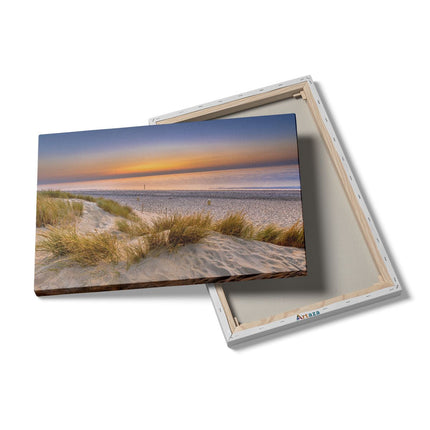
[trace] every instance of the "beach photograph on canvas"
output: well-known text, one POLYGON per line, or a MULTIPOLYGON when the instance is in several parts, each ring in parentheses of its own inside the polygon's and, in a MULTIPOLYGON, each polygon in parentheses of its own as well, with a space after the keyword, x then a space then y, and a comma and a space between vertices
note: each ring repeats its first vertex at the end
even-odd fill
POLYGON ((233 281, 307 275, 295 114, 280 115, 150 126, 39 135, 39 144, 36 225, 35 294, 44 295, 161 286, 233 281))

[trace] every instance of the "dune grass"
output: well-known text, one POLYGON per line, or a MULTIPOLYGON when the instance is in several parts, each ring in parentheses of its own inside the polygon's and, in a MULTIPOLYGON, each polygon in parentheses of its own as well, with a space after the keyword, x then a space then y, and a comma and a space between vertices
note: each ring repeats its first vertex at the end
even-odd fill
POLYGON ((190 225, 182 224, 178 224, 173 226, 169 233, 168 240, 168 248, 173 249, 191 243, 198 243, 200 240, 209 235, 210 230, 202 227, 190 225))
POLYGON ((83 203, 74 201, 72 202, 54 198, 38 195, 37 197, 36 220, 36 227, 45 227, 49 225, 55 226, 56 225, 63 225, 71 223, 75 221, 77 217, 81 216, 83 212, 83 203))
POLYGON ((256 230, 253 224, 248 220, 243 212, 236 212, 234 213, 230 213, 220 220, 214 223, 213 230, 218 232, 222 234, 229 235, 245 239, 251 239, 253 236, 256 230))
POLYGON ((298 221, 293 226, 285 228, 275 224, 271 224, 261 227, 256 226, 249 220, 243 212, 230 213, 220 220, 215 221, 210 213, 202 212, 197 212, 190 215, 175 214, 160 216, 150 224, 145 223, 141 220, 133 221, 121 220, 117 222, 117 228, 131 237, 143 237, 150 250, 166 248, 172 250, 184 245, 199 242, 213 231, 223 234, 238 237, 244 239, 261 241, 282 246, 304 247, 304 237, 303 224, 298 221))
POLYGON ((83 266, 89 266, 98 264, 100 262, 109 262, 118 263, 120 255, 117 237, 107 232, 94 232, 86 234, 80 234, 72 227, 54 227, 50 226, 47 230, 41 233, 41 240, 37 246, 37 249, 49 252, 55 256, 60 257, 66 257, 75 262, 83 266))
POLYGON ((283 230, 282 228, 274 224, 270 224, 265 226, 258 229, 255 234, 254 239, 256 240, 265 242, 270 243, 276 243, 277 240, 283 230))
POLYGON ((187 244, 198 243, 212 232, 215 232, 244 239, 261 241, 281 246, 289 246, 301 248, 305 247, 303 223, 298 221, 290 227, 281 227, 275 224, 256 226, 246 216, 244 212, 229 213, 221 219, 215 221, 211 214, 206 212, 198 212, 188 215, 176 214, 159 216, 150 223, 146 223, 137 216, 130 207, 118 203, 112 200, 54 190, 37 192, 37 227, 47 227, 47 231, 41 232, 41 239, 37 248, 58 257, 65 257, 83 266, 96 265, 101 262, 117 263, 124 260, 128 267, 146 257, 150 251, 166 249, 172 251, 187 244), (69 199, 82 200, 96 203, 102 209, 121 218, 116 223, 117 230, 128 235, 128 239, 123 236, 118 237, 109 232, 94 232, 86 234, 79 234, 73 225, 74 221, 83 213, 83 201, 69 201, 69 199))
POLYGON ((123 247, 128 269, 131 265, 139 262, 139 261, 147 256, 149 250, 147 243, 142 239, 140 238, 132 243, 127 244, 123 247))
POLYGON ((274 243, 281 246, 290 246, 300 248, 305 248, 305 240, 303 223, 298 221, 291 226, 287 228, 283 228, 281 232, 274 243))
POLYGON ((198 227, 204 229, 210 229, 212 225, 213 221, 212 215, 208 213, 201 212, 197 212, 189 215, 183 215, 178 213, 171 215, 165 215, 154 220, 153 222, 152 231, 155 232, 159 232, 167 230, 174 228, 180 229, 188 227, 198 227))
POLYGON ((59 190, 46 190, 42 191, 38 191, 38 197, 45 197, 61 199, 77 199, 84 200, 90 202, 96 203, 98 207, 116 216, 120 216, 127 219, 136 220, 137 218, 134 213, 132 208, 126 205, 122 205, 117 202, 113 200, 107 199, 101 197, 97 198, 91 196, 79 194, 75 194, 59 190))
POLYGON ((96 265, 101 262, 115 263, 125 261, 128 268, 147 256, 150 251, 166 249, 172 251, 184 245, 199 242, 213 231, 246 239, 266 242, 281 246, 305 248, 303 223, 298 221, 292 226, 285 228, 272 224, 261 227, 257 227, 247 220, 243 213, 229 214, 219 221, 213 221, 212 215, 204 213, 197 213, 189 215, 183 215, 177 214, 161 217, 154 221, 153 225, 146 224, 142 221, 130 221, 122 220, 117 223, 117 228, 130 236, 131 240, 120 239, 110 232, 94 232, 86 234, 79 234, 74 227, 61 225, 56 226, 48 225, 47 230, 40 233, 41 239, 36 249, 49 252, 54 256, 67 258, 83 266, 89 266, 96 265))
POLYGON ((169 231, 163 231, 165 232, 161 232, 148 234, 145 238, 148 244, 148 249, 151 251, 157 250, 161 250, 163 248, 172 249, 170 248, 169 247, 169 231))
POLYGON ((298 221, 290 227, 283 228, 278 226, 274 224, 270 224, 259 229, 257 231, 254 237, 255 240, 257 240, 275 244, 281 246, 288 246, 300 248, 305 248, 305 243, 303 223, 298 221))
POLYGON ((68 199, 79 199, 88 201, 93 202, 97 201, 94 197, 86 195, 76 194, 71 193, 59 190, 44 190, 42 191, 38 191, 38 196, 55 198, 68 199))
POLYGON ((189 243, 196 243, 208 235, 210 232, 213 221, 211 214, 200 212, 189 215, 176 214, 163 216, 153 221, 150 232, 151 237, 151 248, 155 247, 159 248, 163 243, 164 238, 156 236, 163 232, 168 231, 168 236, 166 240, 166 246, 171 250, 189 243))
POLYGON ((132 208, 126 205, 122 205, 112 200, 101 198, 97 198, 96 201, 97 205, 102 209, 114 215, 123 217, 124 218, 134 218, 135 216, 133 212, 132 208))
POLYGON ((124 219, 117 220, 116 225, 117 229, 122 232, 127 234, 132 237, 143 236, 150 233, 150 228, 147 223, 144 222, 136 217, 136 220, 129 221, 124 219))
POLYGON ((281 246, 289 246, 293 247, 304 248, 305 244, 304 239, 304 232, 303 223, 299 221, 289 227, 281 227, 273 223, 263 226, 257 226, 247 219, 243 212, 237 212, 228 214, 220 220, 214 223, 213 230, 226 235, 230 235, 241 238, 266 242, 281 246))

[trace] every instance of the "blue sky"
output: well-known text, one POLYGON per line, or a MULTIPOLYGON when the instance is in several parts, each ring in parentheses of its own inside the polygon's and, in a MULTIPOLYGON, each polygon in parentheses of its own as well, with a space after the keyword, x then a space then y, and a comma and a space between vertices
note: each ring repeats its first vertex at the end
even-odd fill
POLYGON ((97 189, 97 183, 107 180, 113 181, 122 179, 161 176, 166 178, 174 176, 177 180, 181 174, 200 173, 216 171, 232 172, 236 169, 266 168, 278 166, 296 166, 298 179, 298 164, 295 116, 291 114, 270 116, 207 121, 155 126, 148 126, 42 135, 39 138, 39 167, 38 184, 43 185, 68 183, 91 182, 97 189))

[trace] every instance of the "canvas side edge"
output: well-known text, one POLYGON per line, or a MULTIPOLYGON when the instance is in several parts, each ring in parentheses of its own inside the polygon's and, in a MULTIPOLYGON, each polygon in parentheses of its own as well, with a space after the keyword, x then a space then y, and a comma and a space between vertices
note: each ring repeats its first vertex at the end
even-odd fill
POLYGON ((224 309, 217 292, 215 284, 206 284, 207 289, 210 296, 220 325, 225 339, 228 345, 231 338, 232 334, 224 309))
POLYGON ((330 136, 335 149, 339 156, 341 162, 350 180, 351 186, 355 194, 358 203, 365 217, 374 239, 378 250, 383 260, 383 262, 394 284, 396 290, 401 291, 402 289, 399 279, 395 271, 392 263, 371 215, 357 181, 344 152, 341 144, 336 134, 333 126, 327 113, 323 103, 314 83, 310 77, 308 81, 311 92, 317 104, 317 107, 322 118, 324 118, 326 128, 330 136))
POLYGON ((194 112, 219 105, 249 97, 255 95, 267 92, 297 84, 302 83, 308 80, 312 80, 311 75, 308 75, 295 79, 260 88, 255 90, 244 92, 237 95, 226 97, 213 101, 194 106, 184 109, 153 117, 148 120, 149 125, 157 125, 158 122, 175 117, 194 112))

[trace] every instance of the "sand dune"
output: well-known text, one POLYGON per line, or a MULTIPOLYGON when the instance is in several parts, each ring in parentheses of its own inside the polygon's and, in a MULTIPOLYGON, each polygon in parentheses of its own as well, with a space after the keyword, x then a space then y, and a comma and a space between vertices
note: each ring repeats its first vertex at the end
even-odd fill
POLYGON ((96 203, 85 201, 79 200, 75 200, 78 201, 83 202, 83 214, 79 219, 76 225, 77 231, 81 233, 87 233, 92 232, 96 230, 98 231, 111 230, 115 229, 116 220, 120 219, 120 217, 115 216, 109 213, 98 207, 96 203))
MULTIPOLYGON (((129 267, 123 262, 117 264, 102 263, 95 266, 83 267, 66 259, 53 258, 46 252, 36 250, 35 291, 47 293, 51 290, 64 289, 77 289, 85 287, 93 287, 124 284, 165 282, 175 280, 187 280, 222 277, 306 271, 305 250, 299 248, 279 246, 253 240, 246 240, 217 233, 212 233, 197 244, 188 244, 173 251, 165 249, 151 252, 147 257, 129 267)), ((103 211, 95 203, 85 202, 83 214, 77 225, 77 230, 82 233, 94 231, 110 231, 114 234, 122 235, 115 227, 116 220, 120 218, 103 211)), ((149 213, 139 213, 139 216, 148 221, 158 215, 149 213)))
MULTIPOLYGON (((82 233, 88 233, 96 230, 98 231, 115 230, 116 221, 122 219, 122 218, 111 214, 98 207, 96 203, 81 200, 71 199, 72 200, 83 202, 84 207, 82 217, 80 217, 76 225, 78 231, 82 233)), ((145 222, 150 222, 159 215, 148 212, 134 211, 137 216, 145 222)))
POLYGON ((138 282, 143 279, 149 280, 156 278, 160 280, 203 278, 207 277, 248 275, 262 273, 296 271, 302 271, 306 269, 305 256, 305 250, 289 247, 284 247, 262 242, 245 240, 217 233, 213 233, 199 243, 186 245, 172 252, 165 250, 154 256, 149 256, 137 264, 133 265, 127 272, 128 282, 138 282))

